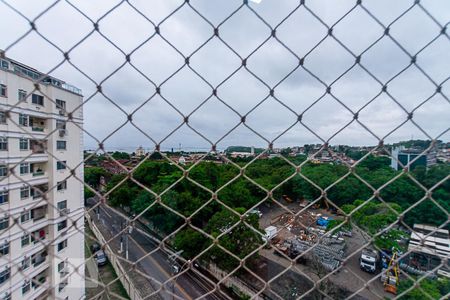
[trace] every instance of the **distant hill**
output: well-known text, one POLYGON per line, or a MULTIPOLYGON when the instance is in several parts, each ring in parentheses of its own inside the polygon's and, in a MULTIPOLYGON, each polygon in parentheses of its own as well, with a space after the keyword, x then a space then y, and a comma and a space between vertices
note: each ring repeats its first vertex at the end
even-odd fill
MULTIPOLYGON (((251 151, 251 147, 241 146, 230 146, 224 150, 228 153, 235 152, 246 152, 250 153, 251 151)), ((254 148, 255 153, 257 153, 257 154, 262 152, 266 149, 260 148, 254 148)))
MULTIPOLYGON (((430 140, 411 140, 407 141, 402 141, 393 144, 394 147, 403 146, 404 146, 407 148, 419 148, 423 149, 428 148, 431 142, 430 140)), ((440 141, 439 139, 437 142, 438 145, 442 143, 441 139, 440 141)))

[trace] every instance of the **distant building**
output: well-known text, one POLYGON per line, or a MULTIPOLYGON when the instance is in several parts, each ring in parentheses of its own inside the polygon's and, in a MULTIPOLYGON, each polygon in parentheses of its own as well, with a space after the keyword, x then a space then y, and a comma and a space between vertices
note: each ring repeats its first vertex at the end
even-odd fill
POLYGON ((448 264, 444 264, 440 268, 441 263, 450 260, 450 239, 448 230, 426 225, 419 224, 415 224, 411 233, 410 240, 408 247, 408 252, 410 252, 406 260, 409 266, 421 271, 427 271, 437 269, 438 267, 437 274, 441 276, 450 277, 450 268, 448 264))
POLYGON ((143 147, 141 146, 140 146, 136 149, 135 154, 137 157, 141 157, 145 156, 145 151, 143 147))
POLYGON ((422 149, 412 149, 414 148, 407 149, 402 146, 394 148, 392 151, 391 167, 396 170, 400 170, 404 167, 408 167, 408 171, 412 170, 418 166, 430 167, 435 164, 437 160, 436 155, 437 153, 435 149, 432 149, 427 152, 423 153, 425 151, 422 149))

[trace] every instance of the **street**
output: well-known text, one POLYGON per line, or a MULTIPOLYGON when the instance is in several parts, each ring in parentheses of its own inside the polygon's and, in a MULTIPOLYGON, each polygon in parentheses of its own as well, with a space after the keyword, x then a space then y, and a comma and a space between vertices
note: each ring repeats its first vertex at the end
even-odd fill
MULTIPOLYGON (((195 299, 201 297, 214 289, 214 286, 196 273, 190 270, 169 281, 169 279, 177 275, 174 271, 174 262, 169 259, 169 255, 159 249, 155 251, 157 247, 157 243, 147 236, 135 229, 128 234, 118 234, 126 223, 126 219, 114 210, 104 205, 100 205, 98 209, 92 210, 90 213, 91 218, 95 223, 110 246, 116 253, 122 257, 128 256, 128 262, 137 262, 137 269, 146 275, 138 275, 139 272, 133 275, 141 277, 139 281, 144 281, 148 286, 139 285, 143 297, 161 288, 163 289, 153 298, 172 299, 176 298, 170 293, 172 293, 183 299, 195 299), (121 244, 121 235, 122 237, 122 247, 121 244)), ((216 291, 203 298, 206 299, 229 299, 230 297, 221 292, 216 291)))

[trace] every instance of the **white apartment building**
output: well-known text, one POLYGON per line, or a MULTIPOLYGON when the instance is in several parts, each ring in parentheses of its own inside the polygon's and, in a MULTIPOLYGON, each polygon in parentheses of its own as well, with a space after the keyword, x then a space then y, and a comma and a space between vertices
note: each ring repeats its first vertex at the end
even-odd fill
POLYGON ((72 176, 71 169, 75 169, 75 173, 78 178, 83 178, 83 137, 81 128, 83 119, 81 107, 77 109, 82 103, 81 91, 55 78, 48 77, 37 87, 33 81, 44 76, 40 72, 8 58, 0 58, 0 299, 83 299, 85 294, 84 273, 84 225, 83 216, 84 204, 82 183, 72 176))

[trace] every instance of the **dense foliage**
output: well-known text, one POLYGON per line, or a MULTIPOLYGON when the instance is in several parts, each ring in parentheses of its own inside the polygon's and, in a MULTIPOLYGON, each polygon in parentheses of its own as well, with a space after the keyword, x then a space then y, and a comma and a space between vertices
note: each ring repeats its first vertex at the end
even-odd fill
MULTIPOLYGON (((217 236, 225 226, 222 222, 232 223, 240 219, 223 207, 222 203, 242 214, 264 200, 272 189, 274 199, 279 200, 284 194, 295 200, 313 200, 322 198, 321 190, 330 187, 327 191, 327 198, 345 211, 351 211, 373 196, 374 190, 381 188, 379 195, 394 211, 390 209, 377 198, 366 204, 353 214, 353 220, 370 233, 375 233, 397 220, 397 212, 406 211, 425 196, 424 190, 405 174, 392 170, 389 166, 389 160, 384 157, 369 157, 356 167, 352 175, 347 166, 335 164, 304 164, 300 171, 302 176, 296 173, 296 169, 281 158, 258 160, 246 167, 244 174, 255 181, 254 183, 243 177, 238 168, 230 164, 218 164, 210 162, 203 162, 194 167, 187 176, 176 166, 165 161, 145 161, 132 175, 133 180, 125 179, 124 175, 115 175, 108 181, 108 190, 114 187, 120 182, 124 182, 110 194, 109 200, 112 205, 120 205, 130 207, 136 214, 143 213, 148 220, 165 235, 172 233, 181 226, 186 226, 175 235, 174 242, 177 248, 185 250, 183 255, 192 258, 213 242, 203 234, 196 232, 185 225, 184 217, 191 217, 191 224, 196 227, 213 236, 217 236), (155 202, 155 195, 160 195, 161 203, 155 202), (289 175, 294 177, 280 185, 289 175), (204 188, 198 186, 189 179, 201 184, 204 188), (393 182, 386 186, 386 182, 395 178, 393 182), (217 199, 213 199, 213 192, 217 192, 217 199)), ((246 242, 260 241, 253 231, 244 225, 240 225, 219 240, 222 246, 242 258, 255 248, 246 242)), ((415 223, 425 223, 433 225, 440 225, 447 219, 447 215, 428 199, 405 214, 404 221, 411 225, 415 223)), ((437 165, 428 170, 417 168, 410 174, 425 187, 432 187, 446 177, 450 171, 450 165, 437 165)), ((450 182, 447 180, 435 188, 432 193, 433 199, 449 212, 450 182)), ((213 249, 215 261, 221 261, 221 250, 213 249)), ((289 159, 297 166, 306 158, 297 157, 289 159)), ((240 166, 245 166, 247 162, 239 162, 240 166)), ((257 219, 253 226, 258 229, 257 219)), ((232 265, 221 266, 230 269, 232 265)), ((95 172, 88 176, 97 176, 95 172)))
MULTIPOLYGON (((436 280, 426 279, 420 282, 420 288, 414 288, 399 299, 406 300, 418 300, 429 299, 430 296, 433 299, 443 299, 442 296, 450 294, 450 280, 440 278, 442 279, 436 280)), ((413 285, 413 280, 402 280, 399 285, 398 294, 402 293, 413 285)))

